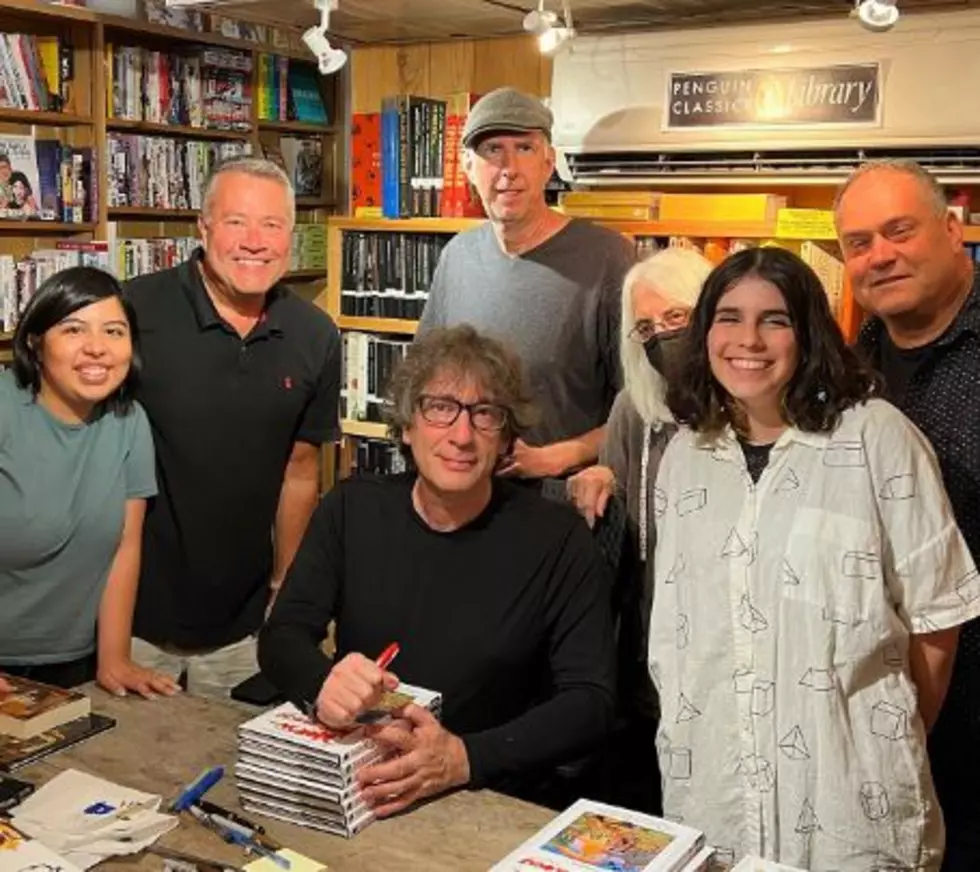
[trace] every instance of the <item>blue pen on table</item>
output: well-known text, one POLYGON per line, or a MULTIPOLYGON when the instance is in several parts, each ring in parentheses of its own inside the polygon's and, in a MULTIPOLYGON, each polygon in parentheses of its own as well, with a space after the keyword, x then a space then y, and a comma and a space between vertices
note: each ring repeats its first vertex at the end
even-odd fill
POLYGON ((285 870, 291 870, 290 860, 258 842, 255 838, 248 836, 239 830, 220 826, 219 833, 226 842, 238 845, 253 853, 266 858, 285 870))
POLYGON ((224 776, 224 766, 216 766, 204 772, 188 786, 184 788, 171 805, 169 811, 176 812, 184 811, 194 804, 224 776))

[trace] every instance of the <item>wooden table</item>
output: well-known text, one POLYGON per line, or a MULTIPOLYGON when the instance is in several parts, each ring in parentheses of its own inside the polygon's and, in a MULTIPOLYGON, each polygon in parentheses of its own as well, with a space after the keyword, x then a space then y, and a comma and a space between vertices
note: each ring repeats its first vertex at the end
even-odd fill
MULTIPOLYGON (((184 694, 176 698, 147 701, 131 697, 119 699, 90 686, 93 710, 117 718, 117 728, 13 774, 40 784, 66 768, 80 769, 129 787, 162 795, 165 806, 205 768, 224 764, 227 776, 207 794, 207 799, 239 811, 232 770, 236 754, 236 727, 255 713, 241 706, 206 700, 184 694)), ((328 865, 331 872, 483 872, 554 816, 549 810, 488 791, 460 791, 431 802, 393 819, 375 822, 349 840, 254 815, 280 843, 328 865)), ((160 839, 157 844, 241 866, 245 862, 243 852, 183 815, 181 825, 160 839)), ((162 859, 145 854, 111 860, 102 869, 161 869, 162 859)))

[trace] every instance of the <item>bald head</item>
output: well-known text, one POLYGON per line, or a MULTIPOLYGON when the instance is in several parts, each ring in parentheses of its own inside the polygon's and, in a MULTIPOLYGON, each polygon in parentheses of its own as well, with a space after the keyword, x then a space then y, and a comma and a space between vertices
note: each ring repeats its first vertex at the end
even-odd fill
POLYGON ((959 220, 948 211, 942 190, 931 175, 918 165, 910 162, 881 162, 860 167, 840 190, 835 206, 835 221, 847 272, 856 300, 865 310, 882 317, 888 323, 926 323, 937 312, 948 308, 950 298, 961 295, 965 275, 969 275, 969 264, 963 249, 963 231, 959 220))

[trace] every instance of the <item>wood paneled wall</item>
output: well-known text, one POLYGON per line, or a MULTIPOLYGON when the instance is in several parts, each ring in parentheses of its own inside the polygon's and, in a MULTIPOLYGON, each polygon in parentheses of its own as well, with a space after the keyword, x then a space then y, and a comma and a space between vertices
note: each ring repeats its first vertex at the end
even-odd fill
POLYGON ((438 98, 464 91, 483 93, 498 87, 511 86, 541 97, 550 96, 552 65, 550 59, 540 54, 534 37, 524 37, 478 40, 463 39, 446 42, 364 47, 353 50, 351 59, 352 95, 351 112, 359 113, 380 111, 382 97, 400 94, 413 94, 438 98))

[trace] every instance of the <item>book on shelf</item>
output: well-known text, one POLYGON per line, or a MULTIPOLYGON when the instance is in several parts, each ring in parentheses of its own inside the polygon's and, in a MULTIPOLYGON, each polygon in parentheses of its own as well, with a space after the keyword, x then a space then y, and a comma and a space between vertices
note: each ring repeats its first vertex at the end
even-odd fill
POLYGON ((288 62, 286 78, 287 92, 286 120, 324 126, 330 123, 320 89, 320 75, 312 65, 293 62, 288 62))
POLYGON ((293 226, 290 270, 326 270, 327 264, 327 252, 326 229, 325 225, 321 223, 300 223, 293 226))
POLYGON ((29 838, 7 822, 0 820, 0 872, 82 872, 79 868, 46 847, 38 840, 29 838))
POLYGON ((69 97, 70 78, 63 74, 72 72, 71 60, 63 59, 62 55, 72 49, 58 37, 21 33, 0 33, 0 107, 42 111, 62 111, 69 97))
POLYGON ((704 846, 704 835, 696 829, 642 813, 581 798, 493 867, 489 872, 530 872, 535 869, 556 872, 592 872, 603 869, 614 869, 620 872, 681 872, 689 862, 704 846))
POLYGON ((341 314, 359 317, 373 317, 418 320, 421 316, 440 255, 450 238, 447 234, 402 233, 382 231, 345 231, 342 236, 341 314))
POLYGON ((462 132, 469 112, 480 96, 467 91, 451 94, 448 100, 444 142, 443 187, 441 207, 439 213, 443 218, 479 218, 485 215, 481 201, 467 178, 463 162, 464 149, 462 143, 462 132))
MULTIPOLYGON (((283 704, 239 726, 235 778, 241 804, 245 810, 350 838, 374 819, 361 797, 355 774, 363 766, 384 758, 381 748, 366 736, 362 725, 346 732, 333 731, 304 714, 291 704, 283 704)), ((441 694, 402 683, 395 692, 386 693, 374 711, 362 715, 361 722, 380 723, 409 702, 424 706, 438 718, 441 711, 441 694)))
POLYGON ((439 217, 442 213, 447 102, 413 95, 400 95, 383 98, 381 119, 382 205, 384 217, 439 217))
POLYGON ((407 470, 406 461, 398 446, 388 441, 365 438, 356 440, 355 450, 350 469, 350 474, 391 475, 400 474, 407 470))
POLYGON ((90 700, 85 694, 16 676, 0 673, 0 677, 12 688, 8 691, 0 691, 0 734, 17 739, 29 739, 70 721, 89 714, 91 710, 90 700))
POLYGON ((381 217, 382 195, 381 113, 354 113, 352 117, 350 145, 351 151, 351 195, 350 212, 357 217, 381 217))
POLYGON ((151 137, 133 134, 110 133, 107 142, 107 195, 109 208, 139 207, 172 210, 200 210, 202 203, 203 187, 212 168, 220 161, 252 152, 248 141, 212 141, 151 137))
POLYGON ((44 281, 63 269, 75 266, 91 266, 110 271, 112 264, 109 244, 105 242, 81 242, 73 241, 57 241, 52 248, 37 249, 24 256, 0 255, 0 332, 12 331, 28 302, 36 290, 44 281))
POLYGON ((341 418, 377 422, 383 421, 382 411, 386 386, 396 366, 404 357, 411 342, 402 340, 395 340, 356 331, 344 331, 342 335, 341 384, 341 418))
POLYGON ((106 85, 108 118, 115 119, 177 125, 199 128, 248 131, 251 126, 251 82, 252 54, 216 47, 197 47, 181 52, 169 52, 141 47, 109 44, 106 48, 106 85))
POLYGON ((10 773, 89 739, 114 727, 116 723, 114 719, 97 713, 93 713, 68 722, 27 739, 21 739, 0 735, 0 772, 10 773))
POLYGON ((648 191, 606 191, 575 191, 561 192, 558 196, 558 208, 569 217, 577 217, 606 220, 654 221, 658 219, 660 193, 648 191))
POLYGON ((33 220, 81 223, 95 220, 98 206, 98 176, 93 149, 68 146, 55 139, 37 139, 31 135, 0 134, 0 220, 33 220))
POLYGON ((292 184, 297 197, 321 197, 323 187, 323 141, 316 137, 296 137, 282 136, 279 142, 279 150, 282 156, 283 165, 292 184))

